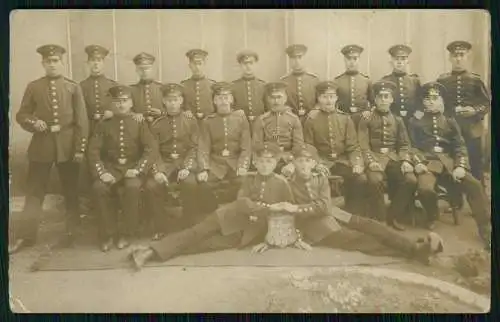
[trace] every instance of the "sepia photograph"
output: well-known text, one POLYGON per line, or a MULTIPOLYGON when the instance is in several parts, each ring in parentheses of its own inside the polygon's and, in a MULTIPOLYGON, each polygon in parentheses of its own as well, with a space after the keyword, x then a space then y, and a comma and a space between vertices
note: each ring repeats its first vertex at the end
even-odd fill
POLYGON ((414 9, 183 9, 21 10, 10 12, 9 269, 9 296, 11 311, 19 313, 480 313, 490 312, 491 292, 491 19, 488 10, 414 9))

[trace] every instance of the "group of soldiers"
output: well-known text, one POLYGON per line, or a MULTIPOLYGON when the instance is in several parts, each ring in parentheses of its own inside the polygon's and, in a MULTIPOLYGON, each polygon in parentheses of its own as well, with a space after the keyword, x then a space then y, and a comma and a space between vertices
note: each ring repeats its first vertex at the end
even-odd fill
MULTIPOLYGON (((115 245, 119 249, 127 247, 136 234, 141 214, 148 213, 155 224, 164 219, 164 199, 169 186, 178 185, 184 218, 190 220, 190 228, 162 242, 169 250, 139 249, 140 264, 155 254, 172 252, 181 239, 184 248, 187 239, 192 244, 221 230, 248 230, 246 224, 257 221, 254 213, 285 212, 317 216, 326 214, 329 221, 308 225, 305 236, 314 243, 336 230, 330 203, 330 187, 325 183, 330 173, 342 177, 346 211, 357 219, 348 221, 356 229, 415 252, 415 248, 394 235, 394 230, 405 230, 399 221, 408 213, 416 194, 425 210, 427 226, 431 231, 439 214, 437 184, 442 185, 459 202, 466 195, 485 247, 490 248, 490 208, 481 182, 483 170, 481 151, 482 120, 490 108, 489 94, 479 76, 466 70, 465 61, 472 45, 464 41, 454 41, 447 46, 453 71, 440 76, 437 81, 421 85, 417 74, 406 74, 411 47, 397 44, 389 49, 393 64, 393 72, 375 83, 358 70, 362 46, 347 45, 341 51, 345 58, 346 71, 331 81, 321 81, 301 64, 308 47, 299 43, 286 48, 292 71, 279 81, 266 83, 253 73, 260 56, 254 51, 244 50, 235 57, 242 68, 242 77, 230 83, 213 81, 205 76, 204 69, 208 53, 200 48, 186 52, 192 76, 180 83, 163 84, 153 79, 155 56, 142 52, 133 58, 140 81, 132 86, 121 85, 103 75, 104 60, 110 51, 96 44, 86 47, 90 76, 79 84, 62 76, 62 59, 65 49, 57 45, 46 45, 38 48, 47 75, 28 84, 16 121, 33 135, 28 151, 29 166, 23 217, 26 221, 9 250, 11 254, 35 243, 40 212, 51 167, 54 163, 58 169, 67 212, 66 237, 71 243, 79 218, 79 167, 85 167, 91 179, 90 185, 98 216, 102 251, 107 252, 115 245), (222 212, 212 187, 223 180, 234 184, 234 202, 222 212), (387 209, 383 197, 387 192, 391 203, 387 209), (145 207, 140 211, 141 197, 145 207)), ((155 240, 164 237, 155 233, 155 240)))

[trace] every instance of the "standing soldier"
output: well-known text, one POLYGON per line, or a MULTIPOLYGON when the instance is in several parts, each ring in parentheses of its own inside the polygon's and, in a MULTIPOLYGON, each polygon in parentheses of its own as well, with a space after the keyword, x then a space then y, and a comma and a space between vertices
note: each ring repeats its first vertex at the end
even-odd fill
POLYGON ((91 132, 96 123, 102 120, 108 119, 113 116, 110 105, 110 101, 108 95, 108 89, 118 84, 115 81, 106 77, 104 74, 104 60, 110 50, 98 45, 89 45, 84 49, 88 56, 88 64, 91 75, 80 83, 84 97, 89 120, 91 125, 91 132))
POLYGON ((200 134, 198 160, 200 171, 198 175, 198 180, 201 184, 202 193, 204 199, 210 198, 203 202, 197 201, 205 207, 208 205, 215 205, 215 197, 208 187, 203 183, 207 182, 211 183, 223 180, 233 180, 236 186, 233 191, 237 193, 240 181, 238 177, 245 176, 250 165, 251 151, 251 147, 250 126, 242 110, 233 111, 231 107, 234 101, 231 89, 231 84, 223 82, 215 83, 212 87, 214 105, 216 106, 216 113, 210 115, 202 122, 200 134))
POLYGON ((117 248, 122 249, 128 246, 130 238, 136 234, 138 223, 138 213, 140 194, 144 177, 148 172, 152 163, 156 162, 157 148, 156 143, 147 125, 143 122, 139 123, 134 120, 131 113, 133 102, 131 88, 121 85, 110 88, 109 93, 113 101, 114 117, 99 124, 89 142, 88 156, 91 173, 94 179, 93 188, 100 217, 100 223, 101 251, 108 252, 113 244, 113 239, 117 240, 117 248), (115 199, 118 195, 124 220, 124 226, 119 225, 116 216, 115 199))
POLYGON ((393 102, 393 94, 396 89, 396 85, 388 81, 382 80, 373 84, 373 89, 375 96, 375 110, 368 119, 362 118, 359 123, 358 138, 367 168, 368 187, 370 196, 369 204, 373 212, 378 216, 385 219, 388 225, 398 230, 405 230, 396 221, 406 213, 416 191, 417 181, 411 161, 409 137, 402 118, 391 113, 390 107, 393 102), (387 191, 391 201, 386 217, 384 216, 385 210, 384 194, 385 190, 384 183, 387 179, 387 191))
POLYGON ((133 61, 136 66, 136 71, 140 78, 139 82, 131 86, 133 102, 133 110, 136 114, 135 118, 141 121, 145 119, 150 123, 159 117, 166 115, 166 112, 162 103, 161 83, 153 79, 153 65, 155 61, 155 57, 150 54, 142 52, 134 57, 133 61))
POLYGON ((243 73, 242 77, 232 82, 232 90, 234 97, 236 111, 239 109, 243 110, 248 119, 249 123, 252 124, 254 120, 265 112, 264 95, 264 90, 265 82, 254 75, 254 65, 258 62, 259 58, 258 54, 255 51, 241 51, 237 56, 237 60, 241 68, 243 73))
POLYGON ((198 206, 205 206, 196 200, 195 189, 197 184, 195 175, 198 138, 198 126, 195 118, 181 109, 183 102, 183 89, 181 85, 171 83, 164 85, 162 89, 167 115, 159 118, 150 125, 151 132, 159 145, 160 158, 152 166, 151 176, 146 183, 146 203, 152 212, 153 224, 156 231, 153 239, 159 239, 162 233, 161 228, 164 219, 165 187, 176 182, 180 184, 180 195, 184 218, 190 218, 198 206))
POLYGON ((294 147, 302 145, 304 142, 302 125, 299 119, 290 109, 286 104, 287 100, 287 85, 282 82, 274 82, 265 84, 265 98, 270 110, 259 117, 253 124, 253 131, 252 146, 261 145, 268 142, 276 142, 282 151, 276 171, 281 171, 283 167, 291 162, 293 158, 291 151, 294 147))
POLYGON ((423 85, 423 100, 424 112, 423 116, 414 116, 410 121, 409 132, 417 152, 414 156, 415 170, 418 176, 418 190, 419 196, 428 216, 428 223, 431 228, 439 214, 438 199, 435 187, 437 181, 447 189, 451 197, 462 199, 462 191, 465 193, 478 227, 479 234, 488 250, 491 248, 490 206, 480 182, 470 174, 467 151, 463 138, 456 120, 450 116, 443 114, 444 108, 443 98, 446 90, 440 83, 431 82, 423 85))
POLYGON ((189 67, 192 73, 191 77, 181 82, 184 88, 185 100, 185 109, 195 115, 198 120, 202 120, 208 115, 212 114, 214 111, 211 88, 215 81, 206 77, 204 68, 208 54, 205 50, 199 49, 191 49, 186 54, 189 60, 189 67))
POLYGON ((408 57, 413 50, 408 46, 400 44, 390 47, 389 51, 393 68, 393 72, 390 74, 383 77, 384 80, 390 81, 397 85, 394 95, 394 102, 391 106, 391 113, 402 117, 406 127, 408 127, 408 121, 413 115, 418 105, 420 86, 420 80, 417 74, 407 74, 408 64, 408 57))
POLYGON ((337 110, 337 96, 335 83, 330 81, 325 81, 318 84, 316 88, 318 105, 319 109, 310 112, 304 124, 304 138, 305 142, 317 148, 320 159, 320 163, 324 164, 333 174, 341 175, 344 179, 344 189, 346 209, 350 212, 359 215, 363 215, 366 204, 366 200, 367 196, 365 194, 367 179, 364 173, 364 166, 359 147, 356 130, 354 124, 349 115, 337 110))
POLYGON ((359 72, 359 62, 360 56, 364 49, 358 45, 348 45, 342 48, 341 52, 344 56, 344 60, 346 68, 345 72, 334 79, 338 86, 339 108, 342 112, 352 115, 351 116, 357 129, 361 114, 368 118, 373 100, 372 93, 372 83, 368 76, 359 72))
POLYGON ((62 76, 64 67, 61 59, 66 50, 58 45, 51 44, 39 47, 37 51, 42 57, 42 62, 46 75, 28 84, 21 103, 16 119, 23 129, 33 134, 28 150, 29 165, 27 182, 26 199, 23 212, 26 222, 19 231, 16 241, 9 249, 9 253, 15 253, 24 247, 34 245, 36 241, 39 217, 42 211, 42 204, 44 199, 52 165, 56 165, 61 183, 66 206, 66 226, 67 242, 72 243, 74 231, 78 222, 78 182, 79 164, 83 159, 87 144, 88 128, 88 120, 83 96, 80 86, 71 80, 62 76))
POLYGON ((445 114, 449 116, 453 116, 457 121, 466 144, 470 160, 471 174, 477 179, 483 182, 483 162, 482 139, 484 132, 483 118, 490 111, 490 98, 487 90, 479 75, 467 71, 466 64, 472 45, 465 41, 454 41, 447 46, 447 50, 451 53, 449 57, 452 67, 451 73, 441 74, 437 81, 447 88, 447 94, 444 98, 445 102, 445 114))
POLYGON ((307 46, 300 44, 294 44, 287 47, 285 51, 289 57, 291 68, 291 73, 282 77, 281 80, 287 85, 288 97, 288 104, 293 110, 293 112, 303 120, 307 114, 315 105, 315 87, 319 81, 318 76, 312 73, 306 71, 302 63, 302 59, 307 51, 307 46))

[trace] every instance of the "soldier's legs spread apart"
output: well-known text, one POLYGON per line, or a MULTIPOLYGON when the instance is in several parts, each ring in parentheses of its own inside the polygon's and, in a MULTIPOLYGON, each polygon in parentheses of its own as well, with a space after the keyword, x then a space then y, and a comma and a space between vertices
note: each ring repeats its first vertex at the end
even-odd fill
POLYGON ((366 170, 367 182, 367 191, 368 199, 365 205, 365 216, 372 218, 375 218, 379 220, 385 220, 386 215, 386 211, 384 198, 385 188, 385 180, 384 173, 376 171, 366 170))
POLYGON ((63 191, 63 196, 64 196, 67 219, 68 230, 74 229, 79 219, 79 186, 78 182, 79 176, 80 164, 70 161, 69 162, 59 163, 56 164, 63 191))
POLYGON ((100 239, 104 241, 115 236, 117 229, 116 207, 114 206, 115 200, 115 193, 116 187, 104 183, 100 180, 95 180, 93 184, 92 189, 94 195, 95 203, 97 207, 99 219, 99 231, 100 239))
POLYGON ((50 176, 50 171, 53 163, 29 162, 25 193, 26 191, 26 198, 22 214, 23 218, 21 224, 16 232, 16 237, 25 240, 29 243, 34 243, 36 239, 39 222, 39 217, 42 213, 42 206, 46 191, 46 187, 50 176))
POLYGON ((483 184, 483 172, 484 168, 483 163, 483 156, 482 141, 481 137, 477 138, 470 138, 464 135, 464 139, 467 147, 472 176, 478 180, 483 184))
POLYGON ((150 217, 151 223, 156 231, 158 227, 164 227, 162 225, 165 215, 164 216, 165 203, 165 194, 168 192, 165 186, 156 182, 153 177, 149 177, 145 183, 144 196, 145 207, 150 213, 150 217))
POLYGON ((418 184, 417 188, 418 192, 418 198, 421 202, 427 216, 427 222, 431 223, 438 219, 439 214, 438 201, 438 196, 436 190, 436 182, 437 180, 434 174, 430 172, 426 172, 418 175, 418 184))
POLYGON ((392 194, 391 202, 387 214, 387 221, 391 221, 395 219, 402 218, 402 216, 408 215, 409 206, 414 200, 414 195, 417 188, 417 179, 414 173, 407 173, 403 174, 401 170, 401 163, 390 161, 386 167, 386 171, 388 186, 391 186, 392 194))
POLYGON ((348 212, 359 215, 363 215, 364 213, 365 205, 367 201, 367 176, 364 174, 353 174, 352 167, 342 164, 337 163, 331 170, 331 173, 335 175, 339 175, 343 177, 345 207, 348 212))
POLYGON ((235 248, 239 246, 242 236, 241 232, 237 232, 229 235, 216 234, 203 240, 196 244, 190 246, 181 253, 185 254, 194 254, 218 251, 235 248))
POLYGON ((140 178, 124 178, 119 188, 122 208, 122 212, 124 219, 124 224, 123 229, 119 232, 121 236, 128 237, 132 237, 137 234, 139 218, 139 205, 142 185, 143 183, 140 178))

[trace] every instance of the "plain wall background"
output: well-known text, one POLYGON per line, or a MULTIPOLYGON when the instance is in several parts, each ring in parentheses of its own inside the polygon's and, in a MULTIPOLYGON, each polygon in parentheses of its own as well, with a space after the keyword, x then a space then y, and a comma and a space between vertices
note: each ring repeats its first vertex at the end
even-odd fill
MULTIPOLYGON (((266 81, 276 80, 287 73, 288 63, 284 49, 291 43, 302 43, 310 47, 304 59, 308 69, 323 79, 332 79, 344 71, 344 64, 340 49, 347 44, 359 44, 365 48, 361 58, 361 70, 375 80, 391 72, 388 48, 397 43, 409 44, 414 49, 410 57, 411 72, 418 74, 423 82, 434 80, 442 73, 449 71, 448 53, 445 48, 450 41, 461 39, 473 43, 469 70, 480 75, 489 87, 490 67, 490 17, 487 11, 470 10, 129 10, 18 10, 11 13, 11 62, 10 66, 11 156, 12 192, 19 192, 25 179, 26 151, 31 135, 13 121, 27 84, 43 75, 40 57, 35 48, 48 43, 60 44, 68 50, 65 59, 68 77, 80 82, 88 76, 84 47, 91 44, 100 44, 111 50, 106 63, 106 75, 124 84, 131 84, 138 81, 132 59, 141 50, 156 55, 156 75, 160 82, 178 82, 190 76, 185 52, 192 48, 202 48, 208 51, 207 74, 211 79, 231 81, 239 77, 239 69, 235 57, 240 50, 248 48, 259 52, 260 61, 256 69, 258 76, 266 81)), ((486 146, 489 152, 490 139, 487 134, 486 146)), ((58 187, 51 182, 52 190, 58 187)))

